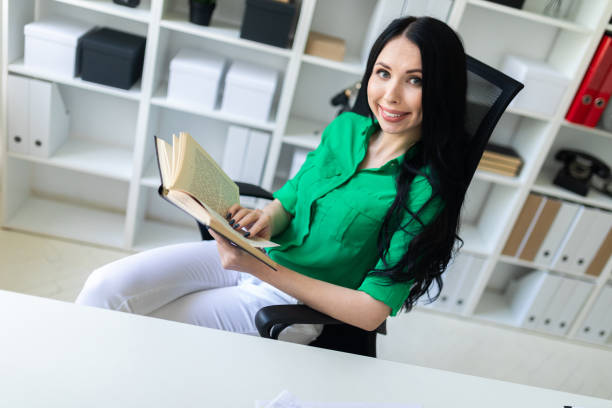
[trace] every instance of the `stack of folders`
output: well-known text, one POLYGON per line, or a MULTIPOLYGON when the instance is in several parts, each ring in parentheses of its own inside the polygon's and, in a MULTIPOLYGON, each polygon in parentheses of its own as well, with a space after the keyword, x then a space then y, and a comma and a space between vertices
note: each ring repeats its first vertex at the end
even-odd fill
POLYGON ((518 175, 523 164, 523 161, 517 152, 512 147, 499 145, 498 144, 488 143, 485 149, 482 157, 478 165, 478 169, 500 174, 505 176, 514 177, 518 175))
POLYGON ((612 326, 612 286, 608 284, 603 287, 592 307, 578 331, 576 337, 581 340, 602 344, 607 342, 611 338, 612 326))
MULTIPOLYGON (((443 284, 442 290, 437 300, 429 304, 427 295, 425 295, 419 300, 418 304, 424 307, 460 314, 464 312, 468 300, 483 268, 485 259, 463 253, 459 253, 455 257, 449 264, 442 276, 443 284)), ((439 292, 435 281, 429 293, 433 296, 439 292)))
POLYGON ((548 268, 557 271, 580 275, 584 274, 596 277, 600 274, 612 253, 612 213, 599 209, 563 201, 530 193, 524 205, 502 252, 505 255, 532 262, 539 267, 548 268))
MULTIPOLYGON (((229 126, 222 164, 222 168, 232 180, 256 185, 260 184, 271 134, 264 132, 237 126, 229 126)), ((259 206, 259 200, 249 197, 241 197, 241 205, 246 207, 255 208, 259 206)))
POLYGON ((612 37, 607 32, 601 40, 578 90, 566 115, 566 119, 571 122, 591 127, 596 126, 609 101, 612 90, 612 37))
POLYGON ((593 284, 580 280, 556 275, 543 270, 535 270, 517 279, 511 281, 505 293, 506 299, 511 311, 515 326, 544 332, 556 335, 565 335, 593 288, 593 284))

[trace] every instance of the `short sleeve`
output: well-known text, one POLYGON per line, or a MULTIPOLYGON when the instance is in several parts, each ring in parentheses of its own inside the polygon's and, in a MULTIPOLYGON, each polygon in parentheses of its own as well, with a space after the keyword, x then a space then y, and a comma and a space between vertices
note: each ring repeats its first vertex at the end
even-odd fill
MULTIPOLYGON (((402 223, 404 230, 399 229, 392 236, 386 259, 386 265, 380 258, 374 269, 385 269, 399 261, 407 250, 412 238, 422 230, 423 226, 431 222, 438 213, 442 206, 438 196, 428 202, 432 194, 432 189, 430 184, 424 176, 419 175, 415 177, 411 186, 411 201, 409 207, 410 211, 418 214, 423 224, 415 220, 407 211, 402 223)), ((388 305, 391 309, 391 316, 395 316, 401 308, 409 294, 413 281, 403 282, 394 282, 388 277, 375 275, 370 272, 366 277, 358 289, 367 293, 374 298, 388 305)))

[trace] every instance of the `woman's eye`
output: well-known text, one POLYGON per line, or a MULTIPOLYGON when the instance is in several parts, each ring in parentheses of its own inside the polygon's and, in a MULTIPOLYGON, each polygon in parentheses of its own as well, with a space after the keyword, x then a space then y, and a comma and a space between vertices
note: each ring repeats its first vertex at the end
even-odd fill
POLYGON ((410 84, 415 85, 421 85, 422 81, 421 78, 417 77, 411 77, 408 81, 410 84))
POLYGON ((381 69, 377 71, 377 75, 381 77, 382 78, 386 79, 390 77, 390 74, 385 70, 381 69))

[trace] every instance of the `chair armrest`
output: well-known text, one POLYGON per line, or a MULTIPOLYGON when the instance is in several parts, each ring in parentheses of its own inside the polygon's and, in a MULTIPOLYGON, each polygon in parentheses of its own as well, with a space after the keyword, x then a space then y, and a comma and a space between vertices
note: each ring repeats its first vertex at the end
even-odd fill
POLYGON ((270 200, 274 200, 272 193, 256 185, 240 182, 236 182, 236 184, 239 188, 240 195, 248 196, 257 198, 261 198, 270 200))
POLYGON ((305 305, 275 305, 261 308, 257 313, 255 317, 255 323, 261 337, 275 339, 277 339, 280 333, 287 327, 293 324, 344 324, 344 323, 327 315, 312 309, 305 305))

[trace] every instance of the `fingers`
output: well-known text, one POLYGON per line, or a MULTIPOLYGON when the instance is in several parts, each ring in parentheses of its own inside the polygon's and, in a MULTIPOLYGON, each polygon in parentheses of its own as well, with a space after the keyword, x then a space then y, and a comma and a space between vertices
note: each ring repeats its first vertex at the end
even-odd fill
POLYGON ((253 225, 248 228, 250 236, 259 236, 268 239, 269 237, 269 232, 270 226, 268 217, 259 217, 257 221, 253 225))
POLYGON ((227 220, 231 220, 234 216, 242 207, 238 204, 234 204, 228 209, 228 213, 225 215, 227 220))

